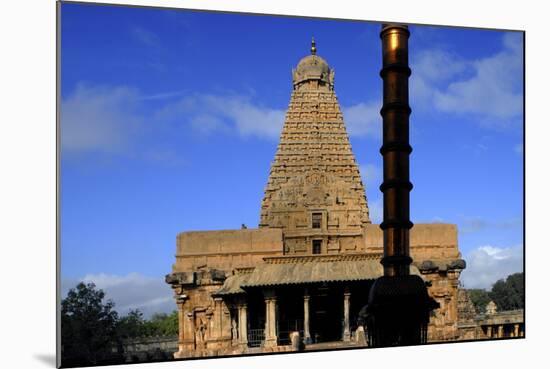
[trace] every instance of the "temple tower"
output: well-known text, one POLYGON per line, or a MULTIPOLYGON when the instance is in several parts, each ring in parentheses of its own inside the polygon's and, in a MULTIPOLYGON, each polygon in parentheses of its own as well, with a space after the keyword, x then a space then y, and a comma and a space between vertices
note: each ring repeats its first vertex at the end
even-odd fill
POLYGON ((365 190, 350 143, 334 88, 334 71, 323 58, 317 55, 315 41, 312 39, 311 54, 301 59, 297 66, 292 72, 293 90, 276 154, 272 165, 261 208, 260 228, 280 228, 284 231, 284 254, 332 254, 359 251, 364 228, 370 222, 365 190))
MULTIPOLYGON (((459 337, 456 308, 458 277, 465 264, 459 257, 456 226, 447 224, 418 224, 403 241, 404 247, 391 247, 382 229, 370 222, 365 191, 334 90, 334 71, 316 52, 316 45, 312 42, 311 55, 304 57, 293 71, 293 90, 280 141, 271 169, 261 208, 260 228, 216 231, 186 231, 178 234, 176 244, 176 260, 165 280, 172 287, 178 308, 179 332, 177 358, 243 354, 248 353, 297 351, 304 345, 333 342, 330 347, 347 347, 369 345, 384 346, 425 342, 428 337, 433 341, 453 340, 459 337), (441 306, 428 322, 428 292, 441 306), (380 263, 383 253, 391 267, 405 275, 393 275, 380 263), (297 344, 296 334, 303 331, 302 344, 297 344), (427 292, 424 280, 431 286, 427 292), (405 262, 408 268, 399 267, 405 262)), ((395 132, 395 125, 409 122, 389 116, 408 106, 408 100, 396 105, 392 94, 384 94, 385 154, 404 148, 409 137, 402 137, 399 145, 387 145, 388 133, 395 132)), ((408 156, 386 161, 383 191, 403 187, 409 193, 401 171, 394 175, 392 169, 409 169, 402 164, 408 156)), ((398 201, 391 204, 407 216, 403 222, 397 223, 386 215, 384 228, 408 228, 408 202, 398 201)), ((389 81, 399 76, 391 75, 409 70, 400 64, 385 63, 383 74, 389 81)), ((402 27, 392 32, 400 45, 409 32, 402 27)))

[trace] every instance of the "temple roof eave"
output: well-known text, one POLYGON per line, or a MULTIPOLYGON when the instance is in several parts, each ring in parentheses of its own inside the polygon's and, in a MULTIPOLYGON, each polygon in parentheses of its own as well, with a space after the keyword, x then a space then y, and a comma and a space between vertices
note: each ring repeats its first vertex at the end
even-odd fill
MULTIPOLYGON (((265 263, 258 266, 251 273, 234 275, 228 278, 220 289, 214 294, 219 295, 234 295, 246 293, 247 289, 254 288, 296 285, 320 283, 365 281, 374 280, 383 275, 383 269, 379 259, 364 255, 346 255, 326 255, 322 257, 316 256, 282 257, 265 258, 265 263)), ((415 266, 411 266, 411 274, 420 275, 420 271, 415 266)))

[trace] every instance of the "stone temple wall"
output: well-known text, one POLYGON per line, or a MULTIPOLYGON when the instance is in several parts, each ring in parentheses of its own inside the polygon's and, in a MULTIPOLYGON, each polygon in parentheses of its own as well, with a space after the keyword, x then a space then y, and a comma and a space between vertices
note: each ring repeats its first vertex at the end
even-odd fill
MULTIPOLYGON (((182 352, 196 351, 199 343, 204 340, 203 352, 210 352, 231 346, 231 326, 230 307, 223 301, 212 296, 212 293, 220 288, 224 279, 240 269, 252 268, 263 263, 266 257, 284 255, 283 234, 281 229, 263 228, 227 231, 184 232, 178 235, 177 244, 177 258, 173 268, 173 273, 183 273, 189 277, 189 283, 195 287, 185 289, 186 301, 185 308, 181 304, 182 329, 186 330, 185 337, 190 337, 181 342, 185 348, 182 352), (209 333, 206 338, 200 336, 200 326, 212 326, 204 331, 209 333), (218 338, 214 340, 209 332, 216 332, 218 338), (218 321, 212 320, 216 311, 218 321)), ((428 330, 429 341, 446 341, 459 339, 458 315, 458 279, 464 266, 457 262, 460 257, 457 242, 457 227, 451 224, 416 224, 411 230, 411 254, 413 262, 429 285, 428 292, 440 305, 431 318, 428 330)), ((365 228, 364 234, 359 237, 359 247, 352 252, 382 256, 383 251, 383 234, 378 225, 369 223, 365 228)))
MULTIPOLYGON (((455 259, 461 257, 458 248, 457 226, 453 224, 435 223, 420 223, 414 225, 410 232, 410 247, 411 257, 416 261, 439 259, 455 259)), ((378 224, 369 224, 365 226, 364 237, 365 251, 371 253, 383 253, 383 233, 378 224)))
POLYGON ((235 317, 235 306, 229 306, 226 301, 213 295, 223 284, 224 280, 237 270, 251 268, 263 262, 263 258, 273 256, 281 256, 283 252, 283 235, 281 229, 250 229, 215 231, 182 232, 177 237, 176 263, 172 266, 172 273, 179 276, 178 287, 174 288, 175 298, 178 306, 179 322, 178 350, 175 355, 176 358, 188 357, 225 355, 239 352, 232 351, 235 346, 233 329, 235 317))
POLYGON ((252 267, 263 261, 264 257, 281 255, 283 250, 283 237, 281 229, 250 229, 215 231, 183 232, 177 236, 177 245, 176 262, 173 266, 173 272, 183 272, 201 269, 206 267, 218 269, 230 272, 233 268, 243 268, 252 267))

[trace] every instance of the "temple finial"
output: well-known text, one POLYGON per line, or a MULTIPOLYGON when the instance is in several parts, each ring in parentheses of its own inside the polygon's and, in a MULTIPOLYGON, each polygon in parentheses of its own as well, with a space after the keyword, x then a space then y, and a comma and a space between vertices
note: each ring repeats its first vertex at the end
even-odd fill
POLYGON ((311 54, 314 55, 315 55, 317 50, 316 48, 316 44, 314 39, 312 36, 311 45, 311 54))

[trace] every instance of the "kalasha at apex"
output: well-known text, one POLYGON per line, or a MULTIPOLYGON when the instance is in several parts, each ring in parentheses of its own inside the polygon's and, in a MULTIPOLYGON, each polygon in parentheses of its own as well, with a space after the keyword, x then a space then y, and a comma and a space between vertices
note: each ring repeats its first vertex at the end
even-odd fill
MULTIPOLYGON (((177 237, 176 261, 166 279, 174 291, 179 314, 179 334, 177 358, 362 346, 369 346, 368 320, 365 313, 370 291, 376 279, 384 275, 383 258, 383 232, 379 225, 371 223, 365 189, 350 143, 334 88, 334 71, 316 52, 316 42, 312 41, 311 54, 301 59, 292 73, 292 93, 282 132, 261 205, 259 229, 182 232, 177 237)), ((430 312, 427 326, 427 342, 460 340, 462 333, 458 323, 459 275, 466 265, 458 249, 456 224, 416 224, 410 231, 410 276, 420 276, 425 283, 429 295, 439 306, 430 312)))

